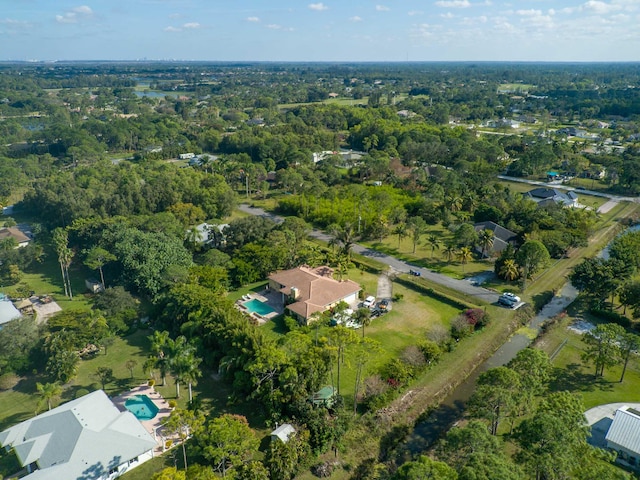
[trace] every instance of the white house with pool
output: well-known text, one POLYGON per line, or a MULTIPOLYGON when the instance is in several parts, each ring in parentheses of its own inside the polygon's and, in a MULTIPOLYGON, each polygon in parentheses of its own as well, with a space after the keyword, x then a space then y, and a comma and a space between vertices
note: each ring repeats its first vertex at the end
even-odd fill
POLYGON ((152 458, 157 442, 131 411, 120 411, 102 390, 97 390, 7 429, 0 433, 0 444, 8 450, 13 449, 20 463, 28 473, 24 478, 30 480, 72 480, 81 479, 112 480, 152 458))

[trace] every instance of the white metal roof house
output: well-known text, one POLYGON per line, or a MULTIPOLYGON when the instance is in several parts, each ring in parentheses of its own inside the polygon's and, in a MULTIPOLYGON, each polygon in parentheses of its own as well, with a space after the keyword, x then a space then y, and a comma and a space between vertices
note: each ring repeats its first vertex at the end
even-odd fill
POLYGON ((19 461, 30 473, 23 478, 29 480, 77 480, 81 479, 110 480, 152 458, 156 442, 132 413, 120 411, 102 390, 98 390, 14 426, 0 433, 0 444, 8 450, 13 448, 19 461))
POLYGON ((20 311, 14 306, 12 302, 4 298, 0 298, 0 325, 7 323, 21 316, 20 311))
POLYGON ((640 470, 640 412, 627 406, 623 406, 616 411, 613 419, 605 438, 608 448, 618 453, 617 460, 620 463, 636 470, 640 470))
POLYGON ((285 423, 271 432, 271 437, 272 441, 278 439, 284 443, 287 443, 290 437, 295 434, 296 430, 291 424, 285 423))

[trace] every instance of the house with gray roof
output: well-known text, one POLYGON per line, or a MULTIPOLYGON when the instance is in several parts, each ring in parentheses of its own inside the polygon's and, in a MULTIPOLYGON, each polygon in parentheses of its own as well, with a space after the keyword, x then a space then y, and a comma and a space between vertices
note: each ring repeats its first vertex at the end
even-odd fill
POLYGON ((28 474, 22 478, 29 480, 78 480, 83 479, 112 480, 152 458, 156 441, 130 411, 121 412, 102 390, 98 390, 0 432, 0 444, 8 450, 13 449, 21 465, 26 468, 28 474))
POLYGON ((617 457, 616 461, 637 471, 640 470, 640 412, 628 406, 623 406, 616 411, 611 424, 605 438, 606 442, 608 448, 617 452, 617 457))
MULTIPOLYGON (((486 229, 494 233, 493 245, 484 253, 490 256, 495 253, 499 253, 503 250, 510 244, 515 246, 519 236, 514 232, 503 227, 491 221, 486 221, 484 222, 474 223, 474 229, 479 233, 486 229)), ((476 250, 478 253, 482 253, 482 247, 476 245, 476 250)))
POLYGON ((578 206, 578 195, 572 191, 564 192, 558 189, 543 187, 539 187, 523 194, 524 198, 529 198, 537 203, 539 207, 543 207, 557 205, 564 207, 574 207, 578 206))

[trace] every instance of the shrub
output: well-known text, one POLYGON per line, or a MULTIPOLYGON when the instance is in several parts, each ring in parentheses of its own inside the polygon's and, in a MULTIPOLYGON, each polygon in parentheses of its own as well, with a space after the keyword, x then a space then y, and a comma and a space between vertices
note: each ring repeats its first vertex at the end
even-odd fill
POLYGON ((418 346, 413 345, 409 345, 401 352, 400 357, 403 362, 412 367, 416 369, 420 369, 426 366, 427 362, 425 356, 422 351, 418 346))
POLYGON ((83 388, 76 390, 75 397, 76 399, 86 395, 89 393, 90 393, 89 390, 83 388))
POLYGON ((330 477, 334 470, 334 464, 330 462, 323 462, 312 467, 311 472, 316 476, 320 478, 325 478, 330 477))
POLYGON ((629 329, 632 325, 631 320, 627 317, 617 313, 613 311, 607 310, 598 309, 592 308, 589 312, 598 317, 603 319, 617 324, 625 328, 625 329, 629 329))
POLYGON ((154 387, 155 385, 155 381, 154 379, 150 379, 148 382, 148 386, 150 387, 154 387))
POLYGON ((464 314, 460 314, 452 320, 451 325, 451 334, 454 339, 459 340, 464 338, 470 335, 473 331, 474 326, 469 323, 467 318, 464 314))
POLYGON ((21 378, 13 373, 6 373, 1 375, 0 376, 0 390, 4 391, 9 390, 16 386, 20 379, 21 378))
POLYGON ((481 328, 487 325, 489 319, 488 315, 485 310, 478 308, 472 308, 465 310, 464 314, 467 319, 468 323, 476 328, 481 328))
POLYGON ((439 345, 435 342, 430 340, 425 340, 420 343, 419 347, 427 364, 430 365, 437 362, 442 354, 442 350, 439 345))
POLYGON ((169 400, 168 404, 171 409, 175 409, 177 407, 177 403, 176 400, 169 400))

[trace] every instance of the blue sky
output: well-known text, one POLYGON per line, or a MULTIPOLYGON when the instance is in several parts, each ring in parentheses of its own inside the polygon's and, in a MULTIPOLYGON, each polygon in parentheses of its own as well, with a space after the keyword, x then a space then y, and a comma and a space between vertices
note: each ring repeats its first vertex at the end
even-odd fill
POLYGON ((304 61, 640 61, 640 0, 410 0, 79 0, 79 4, 71 0, 0 0, 0 60, 74 60, 95 59, 128 60, 142 59, 304 61))

